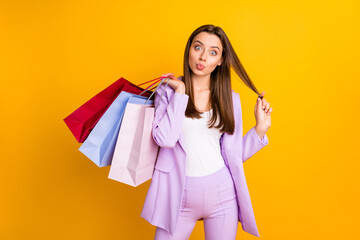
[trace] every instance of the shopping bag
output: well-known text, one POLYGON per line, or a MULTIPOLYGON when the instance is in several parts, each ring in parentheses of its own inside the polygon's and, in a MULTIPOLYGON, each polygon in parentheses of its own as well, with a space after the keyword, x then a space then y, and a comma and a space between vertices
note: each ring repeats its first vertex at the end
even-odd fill
MULTIPOLYGON (((121 91, 124 91, 135 94, 139 94, 145 90, 139 86, 143 84, 135 85, 124 78, 120 78, 112 84, 100 92, 82 105, 76 110, 64 119, 62 120, 64 121, 79 143, 83 143, 96 124, 111 104, 114 101, 121 91)), ((149 90, 149 91, 143 93, 143 96, 148 97, 153 92, 149 90)), ((159 79, 157 78, 147 82, 149 82, 159 79)))
POLYGON ((114 150, 117 137, 121 124, 126 105, 128 101, 132 96, 137 96, 131 99, 134 102, 140 103, 144 103, 148 98, 123 91, 122 91, 99 120, 84 142, 78 149, 98 166, 101 167, 107 166, 111 164, 112 157, 114 150))
MULTIPOLYGON (((153 172, 159 149, 152 136, 152 125, 154 118, 154 105, 140 104, 133 101, 133 97, 131 97, 126 106, 120 130, 118 135, 108 178, 136 187, 152 178, 153 172)), ((162 84, 162 80, 158 86, 158 87, 162 84)), ((154 93, 157 92, 155 88, 154 93)))

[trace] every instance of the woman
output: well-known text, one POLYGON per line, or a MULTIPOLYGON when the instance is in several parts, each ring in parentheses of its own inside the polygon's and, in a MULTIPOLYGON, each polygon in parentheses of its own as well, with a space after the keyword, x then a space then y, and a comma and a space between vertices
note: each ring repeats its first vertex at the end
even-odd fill
POLYGON ((271 124, 271 111, 270 105, 263 97, 265 92, 259 93, 247 75, 223 30, 213 25, 204 25, 195 30, 191 35, 187 43, 184 56, 184 76, 177 80, 172 73, 162 75, 167 78, 167 84, 162 84, 158 89, 155 96, 156 109, 152 132, 153 138, 160 148, 151 183, 145 201, 141 216, 152 224, 156 226, 155 239, 188 239, 197 221, 204 220, 205 238, 217 240, 235 239, 239 220, 241 222, 243 230, 255 236, 260 236, 258 232, 243 169, 243 162, 269 143, 266 134, 271 124), (230 66, 246 84, 259 95, 255 108, 256 126, 250 129, 243 137, 241 104, 239 94, 231 90, 230 66))

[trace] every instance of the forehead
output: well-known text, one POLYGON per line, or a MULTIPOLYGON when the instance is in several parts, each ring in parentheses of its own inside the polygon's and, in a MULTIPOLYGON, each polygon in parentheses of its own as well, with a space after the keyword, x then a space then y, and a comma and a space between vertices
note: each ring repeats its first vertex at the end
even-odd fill
POLYGON ((194 37, 193 42, 193 43, 197 40, 201 42, 206 46, 218 46, 221 50, 222 48, 222 46, 220 38, 214 34, 209 33, 205 32, 202 32, 200 33, 194 37))

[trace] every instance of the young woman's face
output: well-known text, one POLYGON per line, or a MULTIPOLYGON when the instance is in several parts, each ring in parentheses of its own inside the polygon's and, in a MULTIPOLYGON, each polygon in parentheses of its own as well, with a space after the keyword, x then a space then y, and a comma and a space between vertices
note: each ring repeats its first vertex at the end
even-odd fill
POLYGON ((222 53, 223 49, 222 46, 221 41, 218 36, 206 32, 202 32, 195 36, 190 47, 189 56, 189 65, 193 73, 193 74, 197 75, 202 76, 210 74, 216 67, 222 63, 222 53))

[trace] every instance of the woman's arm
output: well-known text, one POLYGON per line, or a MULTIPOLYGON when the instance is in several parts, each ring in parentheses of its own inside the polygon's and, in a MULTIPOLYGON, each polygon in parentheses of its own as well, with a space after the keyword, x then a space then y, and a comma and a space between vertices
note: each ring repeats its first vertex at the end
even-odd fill
POLYGON ((255 127, 252 127, 243 137, 242 146, 243 148, 242 155, 242 161, 244 162, 252 156, 262 148, 267 145, 268 145, 268 139, 266 133, 262 139, 260 139, 260 138, 256 132, 255 127))
POLYGON ((236 97, 237 100, 234 103, 234 114, 236 121, 239 125, 235 128, 235 134, 240 136, 236 136, 238 137, 242 136, 242 161, 244 162, 251 157, 262 148, 268 144, 268 139, 266 133, 262 139, 260 139, 260 138, 256 132, 255 127, 251 128, 243 137, 242 134, 242 130, 241 132, 243 122, 242 119, 242 112, 240 95, 238 93, 234 92, 236 94, 232 97, 236 97))
POLYGON ((262 130, 256 125, 254 128, 256 132, 260 139, 263 139, 266 133, 266 132, 262 130))
POLYGON ((156 107, 154 119, 152 127, 152 135, 154 140, 159 147, 173 148, 180 136, 181 131, 189 96, 185 94, 178 92, 174 91, 170 86, 164 86, 167 84, 162 84, 158 89, 155 94, 155 99, 154 103, 156 107), (160 98, 161 94, 163 96, 160 98))

